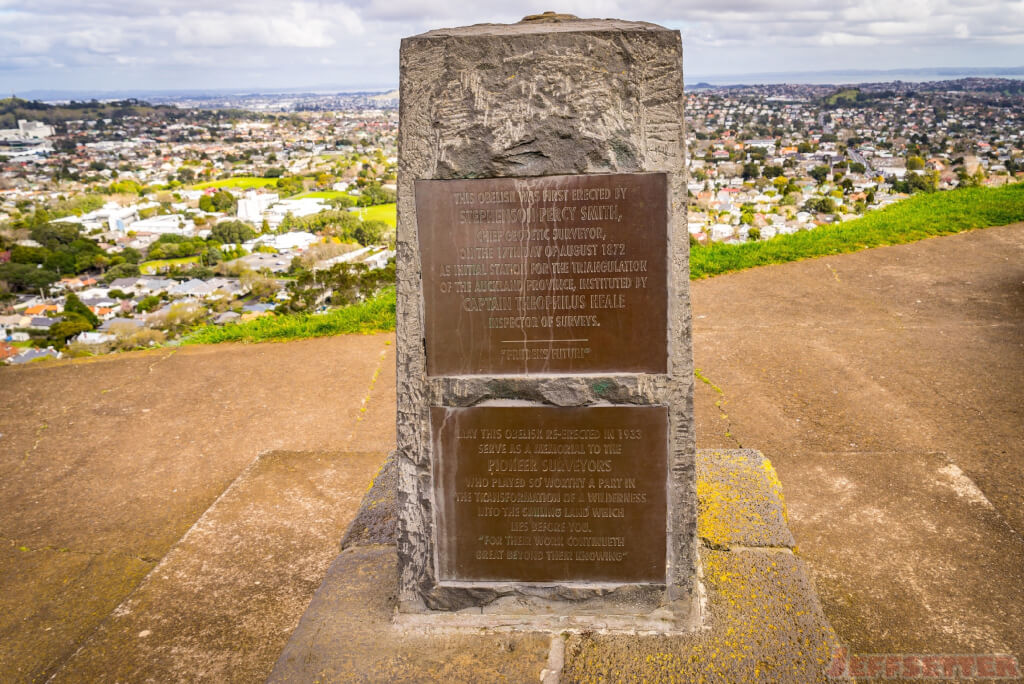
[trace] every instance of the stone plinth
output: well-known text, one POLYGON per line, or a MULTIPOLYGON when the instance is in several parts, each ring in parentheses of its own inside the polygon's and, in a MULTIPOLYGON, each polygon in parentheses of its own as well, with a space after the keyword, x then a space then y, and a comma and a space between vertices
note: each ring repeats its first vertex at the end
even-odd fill
POLYGON ((400 611, 481 609, 486 612, 647 614, 666 609, 682 623, 691 618, 696 591, 694 436, 681 52, 680 34, 655 25, 625 20, 570 20, 442 29, 402 40, 398 193, 398 551, 400 611), (600 424, 578 412, 603 411, 600 424))

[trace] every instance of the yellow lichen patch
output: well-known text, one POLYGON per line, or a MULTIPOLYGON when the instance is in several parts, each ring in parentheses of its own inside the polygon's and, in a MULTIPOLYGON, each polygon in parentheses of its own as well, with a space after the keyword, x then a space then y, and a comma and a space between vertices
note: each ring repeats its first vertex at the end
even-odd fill
POLYGON ((713 452, 707 459, 708 463, 698 463, 697 478, 698 512, 698 536, 711 546, 717 548, 735 544, 748 543, 749 538, 765 527, 766 523, 762 511, 774 511, 781 500, 781 484, 768 461, 764 458, 759 467, 752 464, 748 456, 743 456, 741 452, 713 452))
POLYGON ((785 503, 782 484, 774 468, 768 459, 764 458, 761 466, 765 477, 781 505, 781 510, 784 520, 788 521, 788 514, 785 503))
POLYGON ((804 564, 777 540, 790 535, 786 526, 781 483, 770 462, 754 451, 704 451, 697 458, 698 534, 705 543, 700 552, 704 583, 708 599, 708 631, 672 636, 578 635, 568 638, 564 681, 583 682, 826 682, 825 669, 838 642, 820 609, 804 564))
POLYGON ((798 561, 786 552, 728 552, 706 551, 703 555, 706 584, 711 604, 712 626, 711 631, 686 636, 637 638, 631 637, 597 636, 574 638, 568 649, 570 657, 565 675, 567 681, 694 682, 785 681, 824 681, 823 663, 828 662, 834 642, 831 632, 816 610, 813 614, 791 611, 792 602, 804 599, 803 575, 798 561))

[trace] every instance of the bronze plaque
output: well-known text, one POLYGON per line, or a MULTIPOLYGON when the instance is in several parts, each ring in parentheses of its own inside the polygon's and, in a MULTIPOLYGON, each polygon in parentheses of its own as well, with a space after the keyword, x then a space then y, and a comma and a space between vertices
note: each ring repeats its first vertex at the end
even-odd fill
POLYGON ((438 568, 440 580, 475 581, 665 583, 668 412, 664 406, 630 407, 614 406, 578 408, 530 407, 431 408, 438 538, 438 568))
POLYGON ((429 375, 631 372, 663 373, 667 371, 667 177, 661 173, 644 173, 457 180, 418 180, 415 185, 416 212, 422 264, 427 370, 429 375))

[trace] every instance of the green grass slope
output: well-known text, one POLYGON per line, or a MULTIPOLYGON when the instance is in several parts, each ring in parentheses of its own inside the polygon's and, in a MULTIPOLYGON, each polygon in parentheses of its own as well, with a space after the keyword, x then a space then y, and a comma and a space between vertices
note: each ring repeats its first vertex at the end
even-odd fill
POLYGON ((275 341, 346 334, 364 334, 394 330, 396 301, 394 287, 388 287, 364 302, 319 314, 268 315, 251 320, 222 326, 208 325, 196 329, 183 340, 183 344, 206 344, 226 342, 250 342, 275 341))
POLYGON ((737 245, 716 244, 691 248, 690 263, 691 279, 699 279, 758 266, 851 252, 873 247, 908 243, 930 237, 957 233, 972 229, 1008 224, 1024 220, 1024 182, 998 188, 965 188, 930 194, 921 194, 845 223, 819 227, 815 229, 737 245))

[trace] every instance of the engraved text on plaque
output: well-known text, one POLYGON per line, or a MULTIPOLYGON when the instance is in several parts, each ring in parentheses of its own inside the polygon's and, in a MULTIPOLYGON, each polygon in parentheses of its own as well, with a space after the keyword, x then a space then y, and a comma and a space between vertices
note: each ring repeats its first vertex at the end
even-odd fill
POLYGON ((427 371, 430 375, 634 372, 661 373, 667 372, 667 180, 663 173, 640 173, 459 180, 416 180, 416 210, 422 265, 427 371))
POLYGON ((576 408, 495 406, 470 408, 433 407, 431 413, 435 460, 434 477, 437 506, 439 580, 454 580, 550 582, 555 581, 664 583, 666 559, 667 408, 656 406, 631 407, 619 406, 576 408))

